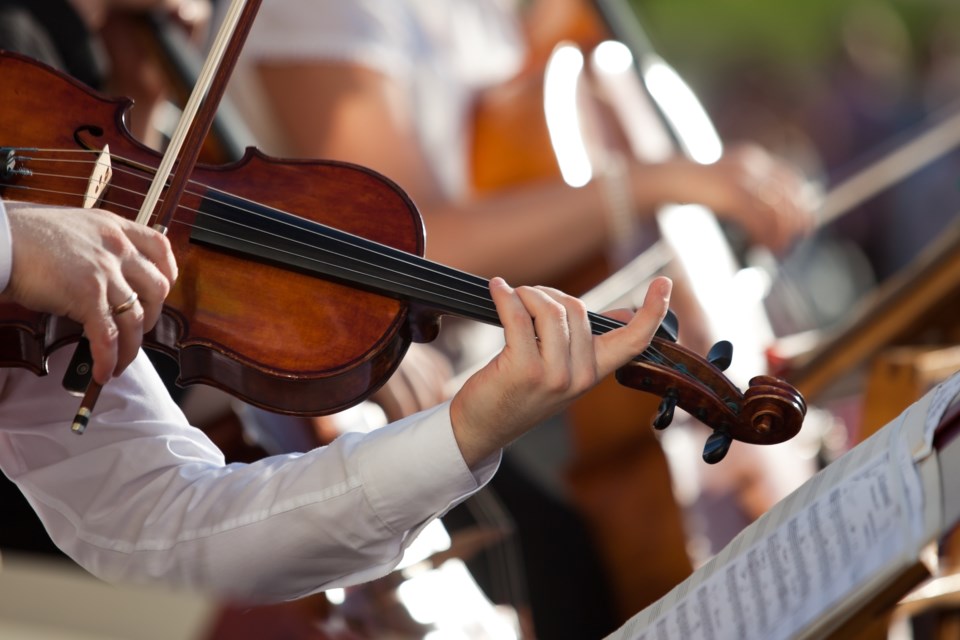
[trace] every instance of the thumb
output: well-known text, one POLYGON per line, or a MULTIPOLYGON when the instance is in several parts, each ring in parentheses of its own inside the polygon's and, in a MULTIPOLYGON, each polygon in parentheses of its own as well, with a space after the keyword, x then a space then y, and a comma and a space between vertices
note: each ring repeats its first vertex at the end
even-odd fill
POLYGON ((606 376, 625 364, 645 350, 665 317, 668 309, 673 282, 667 277, 658 277, 652 281, 646 293, 643 303, 626 325, 613 330, 596 338, 596 352, 598 371, 601 376, 606 376))

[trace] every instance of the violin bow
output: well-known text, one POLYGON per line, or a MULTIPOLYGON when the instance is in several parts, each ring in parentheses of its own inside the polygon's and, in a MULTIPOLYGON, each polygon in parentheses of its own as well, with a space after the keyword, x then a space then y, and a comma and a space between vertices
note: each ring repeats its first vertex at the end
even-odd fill
MULTIPOLYGON (((163 157, 136 219, 139 224, 149 224, 165 187, 166 191, 152 227, 162 233, 166 232, 201 150, 228 82, 261 4, 261 0, 232 0, 223 21, 163 157)), ((71 426, 73 432, 79 434, 84 432, 103 386, 91 378, 71 426)), ((76 361, 89 358, 89 349, 81 341, 76 350, 69 371, 77 370, 76 361)))

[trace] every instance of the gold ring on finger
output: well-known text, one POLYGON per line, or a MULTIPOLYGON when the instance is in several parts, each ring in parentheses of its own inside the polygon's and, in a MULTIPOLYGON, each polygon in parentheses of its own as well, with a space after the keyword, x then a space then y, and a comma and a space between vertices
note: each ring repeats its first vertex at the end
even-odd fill
POLYGON ((138 300, 138 296, 136 292, 133 292, 125 301, 118 305, 111 307, 111 312, 115 317, 131 309, 138 300))

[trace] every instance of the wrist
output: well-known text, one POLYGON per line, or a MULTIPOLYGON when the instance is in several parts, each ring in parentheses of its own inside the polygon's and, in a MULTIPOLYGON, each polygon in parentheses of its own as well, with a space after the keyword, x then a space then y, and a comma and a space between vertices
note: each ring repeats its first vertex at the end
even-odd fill
POLYGON ((653 206, 667 204, 687 204, 692 201, 691 193, 702 184, 704 165, 684 158, 674 158, 652 164, 638 165, 637 172, 640 176, 633 182, 638 201, 653 206))
POLYGON ((491 430, 479 429, 472 425, 468 408, 463 406, 462 390, 451 399, 449 406, 449 413, 451 426, 454 437, 462 457, 468 468, 472 469, 481 462, 504 447, 496 439, 491 430))

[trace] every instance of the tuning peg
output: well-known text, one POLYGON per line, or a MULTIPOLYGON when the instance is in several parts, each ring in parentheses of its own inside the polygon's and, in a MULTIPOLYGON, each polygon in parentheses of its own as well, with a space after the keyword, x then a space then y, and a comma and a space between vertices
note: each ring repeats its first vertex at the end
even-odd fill
POLYGON ((669 394, 661 399, 657 414, 653 421, 653 427, 659 430, 664 429, 671 424, 674 416, 674 410, 677 405, 678 400, 675 394, 669 394))
POLYGON ((704 461, 709 464, 714 464, 722 460, 729 450, 733 440, 731 436, 726 433, 718 431, 714 431, 708 438, 705 444, 702 456, 704 461))
POLYGON ((733 348, 731 343, 725 340, 721 340, 714 344, 710 349, 705 359, 722 371, 726 370, 730 365, 732 361, 732 354, 733 348))
POLYGON ((657 330, 656 335, 661 338, 673 342, 677 342, 679 333, 679 322, 676 315, 672 310, 668 309, 665 317, 657 330))

